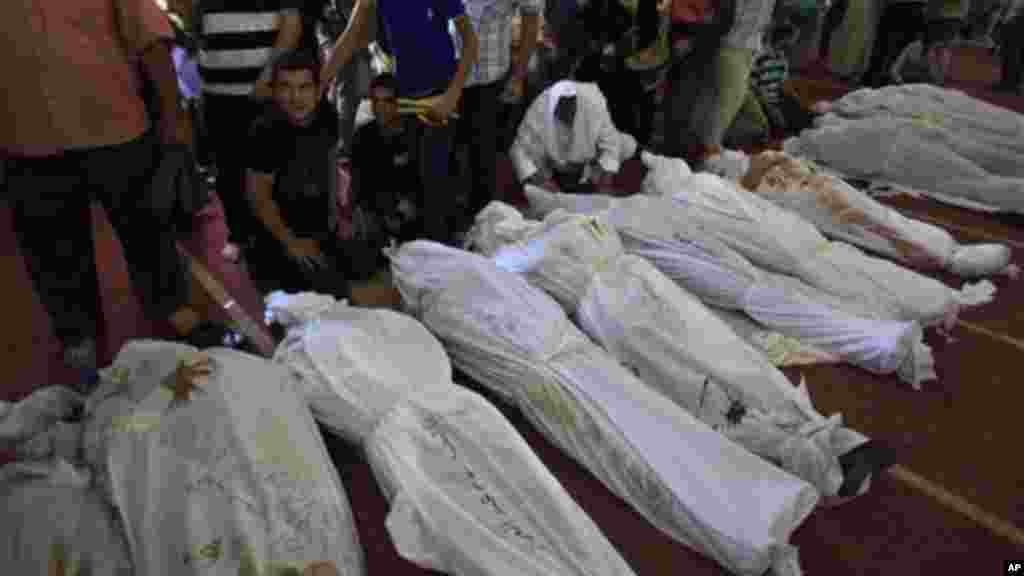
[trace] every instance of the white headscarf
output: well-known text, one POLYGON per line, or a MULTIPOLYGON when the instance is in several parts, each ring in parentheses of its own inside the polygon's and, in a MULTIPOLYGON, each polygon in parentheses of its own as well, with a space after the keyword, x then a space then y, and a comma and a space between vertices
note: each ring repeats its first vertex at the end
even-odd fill
POLYGON ((548 132, 547 144, 550 157, 557 158, 561 156, 554 150, 558 145, 559 139, 558 126, 558 120, 555 115, 555 110, 559 101, 565 97, 577 96, 577 86, 576 82, 569 80, 562 80, 552 85, 548 90, 546 115, 545 119, 548 132))

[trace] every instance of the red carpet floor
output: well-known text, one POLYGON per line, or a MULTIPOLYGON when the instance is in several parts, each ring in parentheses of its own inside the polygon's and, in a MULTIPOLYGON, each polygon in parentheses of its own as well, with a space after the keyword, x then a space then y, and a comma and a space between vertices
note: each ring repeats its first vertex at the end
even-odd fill
MULTIPOLYGON (((986 513, 1006 523, 1024 528, 1024 465, 1020 443, 1024 388, 1017 361, 1024 353, 1023 279, 996 278, 999 291, 995 303, 965 312, 951 342, 931 333, 927 341, 935 350, 940 380, 917 393, 892 378, 876 377, 846 366, 822 366, 786 371, 791 378, 806 377, 817 406, 825 413, 841 412, 851 425, 895 448, 906 468, 968 502, 966 514, 888 474, 874 481, 870 494, 841 508, 816 511, 794 536, 807 574, 865 575, 1002 574, 1005 560, 1024 559, 1024 548, 970 517, 986 513)), ((515 410, 498 404, 569 491, 601 527, 639 575, 684 574, 694 576, 724 573, 716 565, 659 533, 585 471, 561 455, 527 425, 515 410)), ((8 352, 0 366, 3 398, 16 399, 41 384, 68 382, 73 376, 63 368, 44 313, 32 292, 11 231, 8 210, 0 208, 2 291, 13 329, 2 333, 0 343, 8 352)), ((329 444, 352 501, 371 576, 426 574, 398 557, 384 529, 387 506, 368 467, 357 451, 331 438, 329 444)), ((96 235, 103 287, 103 307, 107 320, 104 353, 107 360, 126 338, 154 335, 154 326, 143 320, 128 283, 117 241, 101 213, 96 212, 96 235)), ((907 213, 955 223, 954 235, 962 241, 992 241, 992 237, 1015 243, 1015 260, 1024 263, 1024 217, 991 217, 907 197, 887 201, 907 213)), ((954 85, 993 102, 1024 112, 1023 99, 987 94, 983 88, 997 79, 990 57, 982 50, 958 50, 954 85)), ((820 77, 800 84, 811 99, 831 97, 847 89, 820 77)), ((370 287, 355 292, 356 301, 383 306, 395 299, 385 287, 370 287)), ((507 200, 515 202, 507 161, 500 166, 507 200)), ((636 183, 637 167, 629 166, 622 181, 636 183)), ((255 292, 235 296, 253 303, 255 292)), ((954 286, 955 278, 935 276, 954 286)))

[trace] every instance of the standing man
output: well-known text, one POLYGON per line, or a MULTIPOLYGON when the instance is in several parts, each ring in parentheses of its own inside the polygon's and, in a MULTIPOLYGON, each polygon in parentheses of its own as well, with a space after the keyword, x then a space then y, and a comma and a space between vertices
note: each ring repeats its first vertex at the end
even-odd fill
POLYGON ((457 224, 461 230, 468 229, 476 214, 495 198, 497 185, 496 171, 498 134, 498 119, 501 101, 520 103, 524 94, 529 62, 536 47, 544 0, 462 0, 479 39, 479 60, 467 81, 463 96, 463 114, 457 123, 456 141, 459 147, 468 146, 469 170, 469 193, 468 220, 457 224), (521 13, 521 30, 517 56, 512 58, 513 19, 518 9, 521 13))
POLYGON ((866 86, 876 88, 883 86, 886 82, 886 77, 896 59, 900 56, 907 46, 919 40, 923 40, 926 34, 926 12, 927 0, 884 0, 885 8, 878 25, 870 65, 863 82, 866 86))
POLYGON ((322 73, 322 82, 326 85, 349 62, 355 51, 368 45, 371 18, 376 10, 381 35, 394 59, 394 74, 397 81, 399 98, 415 101, 422 113, 407 118, 412 134, 415 161, 420 174, 419 221, 424 234, 430 240, 452 243, 455 239, 449 221, 452 217, 455 195, 449 185, 449 166, 452 147, 453 131, 449 121, 457 106, 470 72, 478 61, 478 39, 461 0, 356 0, 349 26, 336 43, 322 73), (460 59, 456 57, 455 47, 448 30, 449 22, 454 22, 462 47, 460 59))
POLYGON ((198 7, 201 32, 199 58, 202 81, 205 127, 211 151, 217 166, 217 192, 222 200, 233 243, 245 243, 253 229, 253 219, 244 191, 244 155, 247 149, 245 138, 250 126, 272 94, 270 82, 274 64, 280 56, 298 46, 303 32, 300 11, 304 0, 199 0, 198 7))
POLYGON ((776 0, 736 0, 734 23, 722 40, 710 72, 711 78, 698 98, 693 123, 701 148, 696 158, 698 165, 709 156, 720 151, 723 138, 741 108, 749 90, 749 80, 755 54, 762 49, 763 36, 770 23, 776 0))
POLYGON ((672 43, 675 56, 666 76, 666 94, 664 100, 664 123, 662 151, 664 155, 692 160, 702 155, 701 145, 695 131, 696 103, 709 80, 708 74, 713 68, 722 40, 722 36, 732 28, 736 18, 737 3, 743 0, 673 0, 671 5, 672 43))
POLYGON ((1003 25, 1001 31, 1000 53, 1001 61, 1001 79, 993 88, 998 91, 1020 93, 1022 81, 1024 81, 1024 0, 1010 0, 1009 4, 1003 17, 1003 25))
POLYGON ((155 216, 148 190, 161 148, 188 143, 188 134, 180 115, 177 81, 170 50, 173 34, 169 22, 153 0, 77 0, 73 2, 10 0, 0 3, 0 65, 10 76, 0 104, 0 151, 9 160, 7 190, 16 236, 35 290, 62 345, 67 366, 95 370, 99 296, 90 204, 94 199, 102 204, 121 242, 132 283, 147 315, 155 321, 170 322, 181 336, 196 335, 200 314, 189 303, 188 267, 176 251, 175 240, 155 216), (144 77, 152 83, 158 119, 150 117, 142 97, 144 77))

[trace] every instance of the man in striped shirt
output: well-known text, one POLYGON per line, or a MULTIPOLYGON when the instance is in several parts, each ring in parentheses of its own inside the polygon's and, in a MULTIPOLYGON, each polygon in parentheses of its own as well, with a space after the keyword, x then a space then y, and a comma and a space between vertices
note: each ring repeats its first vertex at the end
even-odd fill
POLYGON ((298 46, 303 32, 300 11, 304 0, 199 0, 201 35, 199 57, 207 138, 218 169, 217 191, 224 205, 226 217, 234 242, 246 242, 253 228, 253 217, 244 192, 244 170, 245 138, 250 126, 271 94, 270 80, 274 62, 283 54, 298 46))

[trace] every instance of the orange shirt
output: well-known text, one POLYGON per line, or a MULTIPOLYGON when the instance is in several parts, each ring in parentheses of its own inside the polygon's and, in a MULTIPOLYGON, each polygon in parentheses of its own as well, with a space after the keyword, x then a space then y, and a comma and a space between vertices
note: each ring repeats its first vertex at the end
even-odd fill
POLYGON ((0 36, 0 74, 4 75, 5 87, 0 93, 0 150, 9 155, 39 157, 59 154, 62 150, 117 145, 139 137, 148 127, 144 104, 140 96, 141 82, 138 63, 144 50, 160 39, 173 39, 173 32, 165 16, 153 0, 1 0, 0 11, 3 32, 0 36))

